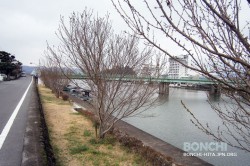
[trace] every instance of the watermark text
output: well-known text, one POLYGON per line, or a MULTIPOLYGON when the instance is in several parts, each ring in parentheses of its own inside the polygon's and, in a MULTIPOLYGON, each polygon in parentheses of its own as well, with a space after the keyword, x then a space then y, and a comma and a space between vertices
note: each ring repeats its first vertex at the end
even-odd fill
POLYGON ((221 142, 184 142, 183 145, 183 150, 187 152, 183 153, 183 156, 187 156, 202 157, 233 157, 237 156, 237 153, 229 152, 227 152, 227 143, 221 142))

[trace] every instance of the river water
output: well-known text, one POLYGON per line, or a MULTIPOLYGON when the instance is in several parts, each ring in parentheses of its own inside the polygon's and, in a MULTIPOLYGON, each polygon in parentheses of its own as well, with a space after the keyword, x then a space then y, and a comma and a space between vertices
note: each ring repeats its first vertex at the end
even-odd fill
MULTIPOLYGON (((150 117, 131 117, 123 120, 134 126, 178 148, 184 150, 184 143, 188 142, 191 143, 210 143, 215 142, 212 137, 207 135, 200 130, 191 123, 191 115, 186 111, 181 103, 182 100, 184 103, 199 120, 200 122, 204 124, 208 123, 210 127, 216 130, 218 126, 222 123, 221 120, 213 110, 207 101, 207 95, 205 91, 191 90, 174 88, 170 88, 169 97, 163 97, 159 98, 163 103, 162 105, 152 108, 143 113, 146 115, 150 115, 150 117)), ((250 153, 231 147, 228 144, 227 149, 228 150, 221 152, 228 156, 209 156, 210 151, 202 151, 202 156, 197 156, 200 158, 214 165, 219 166, 250 166, 250 153), (232 154, 233 156, 229 156, 232 154)), ((87 88, 86 84, 79 80, 75 80, 78 85, 83 88, 87 88)), ((223 101, 214 101, 220 103, 223 107, 223 101)))
MULTIPOLYGON (((215 142, 212 137, 205 134, 192 124, 190 120, 191 118, 190 114, 185 110, 181 103, 181 99, 185 104, 200 121, 204 124, 208 123, 212 128, 216 129, 219 124, 220 126, 221 121, 216 114, 211 108, 207 101, 207 94, 203 91, 190 90, 184 89, 170 88, 170 92, 169 97, 161 98, 161 100, 165 100, 165 103, 161 105, 146 111, 145 114, 154 116, 145 118, 141 117, 133 117, 123 120, 144 131, 161 139, 166 142, 170 143, 174 146, 184 150, 184 143, 187 142, 208 143, 215 142)), ((198 157, 214 165, 221 166, 250 166, 250 153, 231 147, 228 144, 227 150, 223 152, 226 155, 234 155, 232 156, 210 156, 205 150, 206 154, 202 153, 203 155, 198 157)))

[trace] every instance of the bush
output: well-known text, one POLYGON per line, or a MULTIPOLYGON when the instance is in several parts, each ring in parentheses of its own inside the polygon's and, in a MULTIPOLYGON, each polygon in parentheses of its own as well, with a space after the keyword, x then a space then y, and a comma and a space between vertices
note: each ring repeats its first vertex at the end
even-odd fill
POLYGON ((66 94, 62 94, 62 98, 65 102, 66 101, 69 99, 69 96, 66 94))
POLYGON ((92 145, 98 145, 99 143, 99 141, 97 139, 93 138, 89 140, 89 143, 92 145))
POLYGON ((91 136, 91 132, 88 130, 84 130, 84 136, 87 137, 91 136))

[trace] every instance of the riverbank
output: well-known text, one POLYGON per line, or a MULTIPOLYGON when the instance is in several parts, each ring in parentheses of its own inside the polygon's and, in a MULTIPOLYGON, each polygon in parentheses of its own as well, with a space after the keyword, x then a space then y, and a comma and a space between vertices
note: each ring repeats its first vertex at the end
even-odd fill
MULTIPOLYGON (((43 101, 46 101, 48 105, 52 106, 53 109, 47 112, 43 111, 46 118, 50 115, 52 123, 50 123, 46 120, 47 125, 49 126, 50 138, 55 153, 57 161, 56 165, 82 165, 87 164, 84 162, 91 162, 87 165, 100 165, 110 163, 112 158, 116 159, 115 164, 120 165, 169 165, 173 166, 182 165, 211 165, 195 157, 183 157, 183 151, 137 128, 122 121, 119 122, 116 126, 113 133, 118 141, 115 146, 119 145, 125 153, 122 153, 115 151, 116 154, 122 154, 117 162, 117 156, 111 155, 110 159, 106 160, 107 154, 112 154, 115 148, 113 146, 114 139, 102 142, 93 141, 95 136, 92 122, 89 126, 80 121, 84 119, 80 114, 73 112, 72 107, 68 101, 63 101, 60 99, 56 99, 49 89, 44 93, 49 96, 41 97, 43 101), (131 156, 133 150, 134 159, 128 159, 127 156, 131 156), (110 151, 102 152, 102 151, 105 146, 110 151), (51 132, 55 126, 57 127, 53 135, 51 132), (69 158, 61 155, 69 154, 69 158), (89 157, 88 153, 94 157, 89 157), (62 144, 59 146, 54 144, 62 144), (127 163, 123 163, 125 159, 127 163), (85 140, 88 142, 81 142, 85 140), (143 159, 140 155, 145 157, 143 159), (62 126, 58 124, 64 124, 62 126), (92 128, 92 130, 88 129, 92 128)), ((71 95, 71 100, 77 101, 79 105, 85 106, 88 109, 88 104, 71 95)), ((46 106, 42 105, 46 108, 46 106)))
POLYGON ((72 165, 76 166, 85 165, 152 165, 140 155, 133 153, 130 149, 123 146, 117 141, 115 141, 114 137, 110 136, 103 140, 96 139, 93 124, 90 120, 79 113, 74 111, 72 107, 72 104, 67 101, 64 101, 55 97, 51 92, 51 90, 46 88, 42 86, 39 86, 39 90, 41 97, 43 105, 45 119, 48 126, 51 143, 55 154, 56 160, 56 165, 72 165))
MULTIPOLYGON (((169 99, 168 105, 163 105, 162 108, 158 108, 153 112, 157 113, 155 118, 135 118, 129 121, 129 123, 147 132, 156 137, 161 139, 164 143, 168 142, 176 147, 180 148, 183 146, 183 142, 189 140, 193 141, 193 138, 197 138, 201 142, 205 142, 209 140, 203 140, 203 137, 199 136, 200 132, 195 131, 196 128, 190 125, 189 117, 181 111, 182 107, 177 105, 178 97, 180 96, 185 98, 184 102, 190 103, 195 102, 195 106, 200 109, 191 108, 196 114, 199 113, 206 116, 206 119, 211 119, 216 125, 216 119, 211 114, 210 116, 209 111, 205 112, 202 111, 208 107, 204 107, 206 96, 203 92, 181 90, 175 91, 175 93, 171 92, 171 96, 169 99), (178 121, 175 120, 178 119, 178 121)), ((27 144, 24 148, 23 157, 24 155, 23 161, 27 161, 24 163, 34 162, 42 164, 39 157, 45 158, 39 154, 35 152, 43 147, 39 144, 44 141, 44 137, 38 132, 33 132, 37 129, 31 129, 30 126, 27 126, 27 133, 26 135, 32 137, 24 140, 27 144)), ((236 152, 238 155, 238 157, 204 157, 203 159, 216 165, 247 165, 249 162, 249 154, 240 153, 240 150, 229 148, 227 152, 236 152)), ((29 119, 34 120, 26 123, 28 123, 35 128, 39 128, 40 131, 44 126, 39 125, 40 121, 32 119, 33 117, 39 115, 32 115, 32 111, 37 113, 34 114, 39 114, 38 103, 37 105, 35 96, 33 101, 32 99, 33 106, 29 107, 33 110, 29 113, 29 119)), ((178 156, 184 160, 188 157, 185 157, 181 155, 178 156)), ((76 98, 75 101, 84 102, 76 98)), ((88 103, 84 103, 85 106, 88 103)))
MULTIPOLYGON (((165 142, 158 138, 143 131, 123 121, 119 121, 115 126, 113 131, 113 135, 119 140, 120 143, 124 145, 147 158, 153 165, 163 165, 180 166, 185 165, 190 166, 188 165, 205 166, 210 166, 213 164, 210 164, 196 157, 184 156, 182 155, 186 152, 173 146, 172 145, 165 142)), ((88 104, 88 102, 83 101, 78 98, 74 96, 69 94, 71 100, 75 102, 81 107, 91 109, 88 107, 92 107, 88 104)))

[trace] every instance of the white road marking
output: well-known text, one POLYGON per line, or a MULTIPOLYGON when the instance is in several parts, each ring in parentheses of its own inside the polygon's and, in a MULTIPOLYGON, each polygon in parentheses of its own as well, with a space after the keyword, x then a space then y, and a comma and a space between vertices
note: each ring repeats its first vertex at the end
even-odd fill
POLYGON ((3 144, 7 136, 14 121, 18 112, 19 112, 21 106, 24 100, 31 85, 33 81, 33 77, 29 85, 21 99, 15 109, 8 121, 3 130, 0 136, 0 151, 1 149, 3 144))

